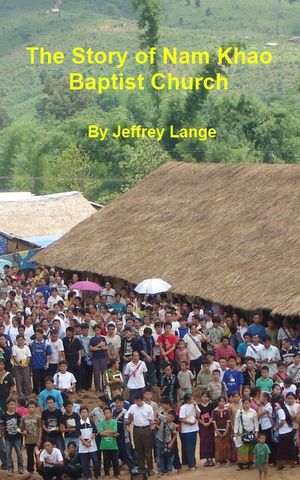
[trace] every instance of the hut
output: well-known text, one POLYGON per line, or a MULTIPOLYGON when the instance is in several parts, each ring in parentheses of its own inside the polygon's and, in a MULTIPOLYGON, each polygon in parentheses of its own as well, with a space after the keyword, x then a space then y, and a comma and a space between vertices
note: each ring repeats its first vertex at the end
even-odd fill
POLYGON ((180 162, 168 162, 148 176, 113 202, 78 225, 56 242, 38 254, 35 259, 40 263, 74 271, 87 271, 128 281, 135 284, 147 277, 162 277, 173 286, 173 292, 201 298, 247 310, 264 309, 283 315, 300 315, 300 165, 191 164, 180 162))

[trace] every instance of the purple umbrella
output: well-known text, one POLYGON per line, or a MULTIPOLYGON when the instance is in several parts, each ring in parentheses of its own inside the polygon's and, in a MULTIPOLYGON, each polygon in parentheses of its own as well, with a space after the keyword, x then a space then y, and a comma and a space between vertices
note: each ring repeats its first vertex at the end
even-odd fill
POLYGON ((101 286, 93 282, 89 281, 79 281, 75 283, 74 283, 71 288, 73 290, 87 291, 94 292, 100 292, 104 289, 101 286))

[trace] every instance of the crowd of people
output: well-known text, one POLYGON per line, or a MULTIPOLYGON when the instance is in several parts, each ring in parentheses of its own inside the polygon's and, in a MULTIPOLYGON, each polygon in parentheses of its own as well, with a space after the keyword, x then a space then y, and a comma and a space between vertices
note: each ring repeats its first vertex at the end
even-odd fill
POLYGON ((128 286, 117 292, 108 281, 100 293, 84 297, 72 287, 79 278, 74 273, 68 281, 61 272, 41 267, 26 273, 5 265, 0 281, 0 450, 1 467, 11 476, 15 471, 29 479, 36 470, 45 480, 67 478, 99 479, 103 468, 107 480, 112 472, 118 479, 122 464, 133 474, 153 475, 155 462, 158 476, 169 475, 186 467, 191 471, 195 470, 198 457, 204 461, 204 467, 236 466, 239 470, 256 467, 260 478, 266 478, 269 466, 273 464, 279 469, 292 468, 299 462, 300 425, 300 325, 296 318, 287 318, 277 325, 273 318, 264 318, 256 312, 248 323, 239 312, 216 305, 190 303, 162 295, 138 297, 128 286), (97 392, 98 399, 95 405, 87 406, 84 401, 89 392, 97 392), (17 466, 13 462, 12 451, 16 452, 17 466), (23 449, 26 453, 26 470, 24 464, 23 449))

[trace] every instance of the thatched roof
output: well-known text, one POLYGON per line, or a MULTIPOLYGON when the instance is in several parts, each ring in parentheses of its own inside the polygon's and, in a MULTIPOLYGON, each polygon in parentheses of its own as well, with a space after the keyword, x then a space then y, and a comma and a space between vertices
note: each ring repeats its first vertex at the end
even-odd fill
POLYGON ((4 231, 12 235, 29 239, 32 237, 44 237, 52 235, 60 236, 67 232, 72 228, 95 212, 95 210, 90 204, 88 200, 79 192, 68 192, 56 194, 40 196, 8 196, 0 198, 0 230, 4 231))
POLYGON ((147 277, 161 277, 172 285, 174 292, 195 296, 248 310, 262 308, 283 314, 300 314, 300 165, 249 165, 193 164, 170 162, 146 177, 133 188, 73 229, 56 243, 37 255, 37 261, 44 264, 79 271, 87 271, 128 280, 134 284, 147 277))

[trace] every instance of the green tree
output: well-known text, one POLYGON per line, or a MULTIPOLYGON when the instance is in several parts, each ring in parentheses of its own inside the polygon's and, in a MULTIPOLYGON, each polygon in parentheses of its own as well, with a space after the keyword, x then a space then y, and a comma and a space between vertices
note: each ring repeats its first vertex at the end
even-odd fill
POLYGON ((8 126, 10 123, 11 122, 9 117, 3 106, 0 103, 0 130, 8 126))
POLYGON ((20 139, 16 133, 14 128, 8 128, 2 138, 2 147, 0 153, 0 191, 7 191, 11 190, 13 175, 14 164, 19 148, 19 143, 20 139))
POLYGON ((52 165, 52 174, 55 179, 53 182, 55 189, 60 191, 69 190, 80 190, 88 199, 97 184, 97 180, 92 178, 91 167, 89 156, 81 147, 75 144, 71 144, 64 150, 60 156, 56 158, 52 165))

